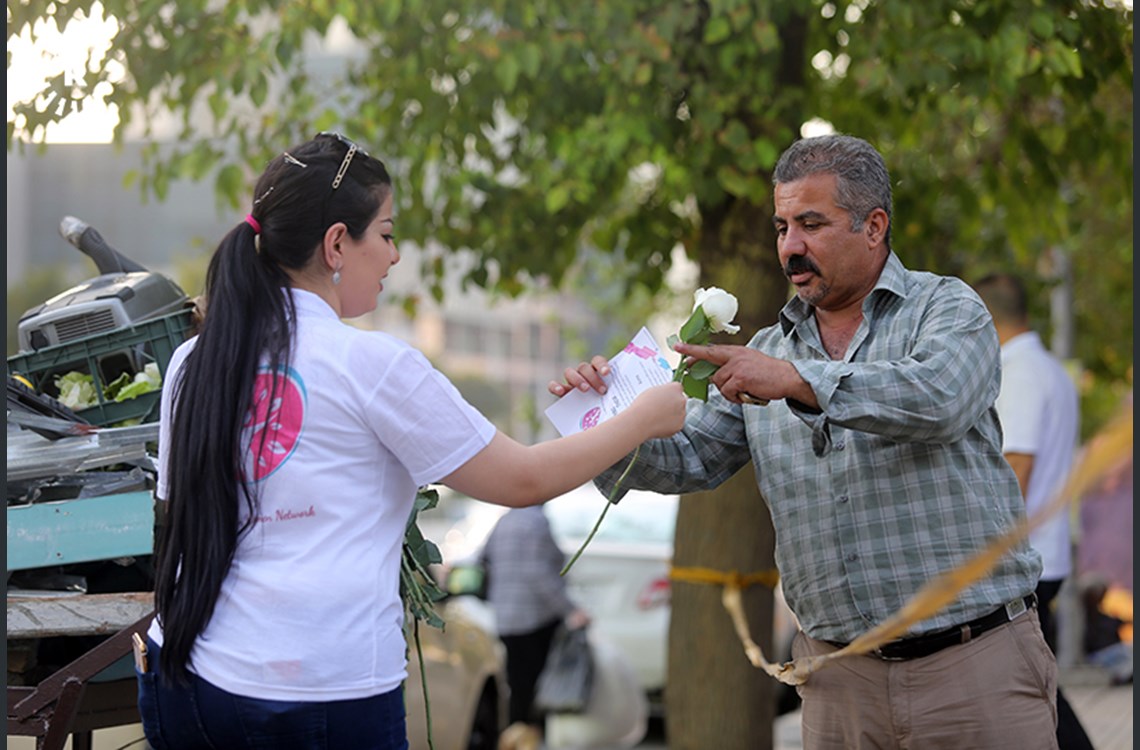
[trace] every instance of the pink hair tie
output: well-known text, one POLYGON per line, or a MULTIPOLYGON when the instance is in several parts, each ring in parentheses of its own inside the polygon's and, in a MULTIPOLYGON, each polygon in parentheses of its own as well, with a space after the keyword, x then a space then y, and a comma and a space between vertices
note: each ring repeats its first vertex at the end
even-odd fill
POLYGON ((247 214, 245 218, 245 222, 251 226, 254 230, 256 235, 261 233, 261 225, 251 214, 247 214))

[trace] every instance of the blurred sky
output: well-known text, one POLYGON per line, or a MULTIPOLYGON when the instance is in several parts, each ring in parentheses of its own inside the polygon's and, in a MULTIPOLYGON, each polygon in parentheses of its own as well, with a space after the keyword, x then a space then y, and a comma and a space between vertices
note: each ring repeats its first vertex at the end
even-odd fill
MULTIPOLYGON (((12 61, 7 73, 8 119, 12 120, 12 108, 14 103, 28 99, 38 91, 45 80, 61 72, 69 72, 78 80, 83 74, 89 54, 93 52, 97 60, 103 58, 117 25, 113 20, 103 20, 101 7, 97 2, 93 7, 94 17, 73 21, 62 34, 51 24, 39 23, 35 30, 37 38, 33 44, 26 31, 23 35, 9 39, 8 48, 12 61)), ((49 142, 91 143, 109 143, 118 118, 116 109, 105 106, 99 99, 111 90, 108 84, 106 90, 95 89, 82 110, 48 129, 49 142)))

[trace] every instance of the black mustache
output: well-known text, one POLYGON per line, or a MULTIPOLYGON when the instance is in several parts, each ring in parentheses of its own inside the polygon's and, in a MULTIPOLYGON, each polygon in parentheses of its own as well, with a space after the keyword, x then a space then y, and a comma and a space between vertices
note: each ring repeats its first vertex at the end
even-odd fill
POLYGON ((792 256, 789 260, 784 268, 785 275, 789 277, 797 273, 810 272, 818 275, 819 271, 815 264, 804 256, 792 256))

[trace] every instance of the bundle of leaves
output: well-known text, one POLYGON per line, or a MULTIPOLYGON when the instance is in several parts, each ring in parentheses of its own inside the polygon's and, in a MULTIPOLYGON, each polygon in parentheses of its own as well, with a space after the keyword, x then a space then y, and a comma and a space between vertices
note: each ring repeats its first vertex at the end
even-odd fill
POLYGON ((405 621, 406 634, 415 645, 419 665, 426 717, 427 737, 429 748, 433 748, 430 701, 419 633, 420 621, 443 630, 445 623, 434 605, 446 595, 430 572, 430 565, 442 563, 442 556, 436 544, 424 537, 418 526, 418 517, 420 512, 434 508, 438 504, 439 496, 437 491, 428 487, 420 487, 408 520, 402 550, 399 592, 407 614, 405 621))

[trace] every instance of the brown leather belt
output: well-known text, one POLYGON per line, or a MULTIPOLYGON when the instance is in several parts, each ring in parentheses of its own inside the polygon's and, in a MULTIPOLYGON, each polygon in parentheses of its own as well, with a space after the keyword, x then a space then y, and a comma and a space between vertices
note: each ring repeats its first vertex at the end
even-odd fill
MULTIPOLYGON (((1027 596, 1009 603, 989 614, 958 626, 935 632, 890 642, 867 654, 888 661, 900 661, 925 657, 951 646, 964 644, 997 627, 1012 621, 1037 605, 1037 596, 1033 592, 1027 596)), ((848 644, 828 642, 841 648, 848 644)))

